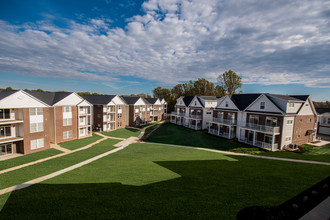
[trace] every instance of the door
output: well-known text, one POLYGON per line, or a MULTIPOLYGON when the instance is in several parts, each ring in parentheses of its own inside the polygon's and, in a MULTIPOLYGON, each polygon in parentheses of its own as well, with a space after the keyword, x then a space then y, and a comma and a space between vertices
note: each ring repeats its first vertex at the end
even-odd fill
POLYGON ((254 133, 250 131, 248 133, 248 142, 249 142, 253 143, 254 133))

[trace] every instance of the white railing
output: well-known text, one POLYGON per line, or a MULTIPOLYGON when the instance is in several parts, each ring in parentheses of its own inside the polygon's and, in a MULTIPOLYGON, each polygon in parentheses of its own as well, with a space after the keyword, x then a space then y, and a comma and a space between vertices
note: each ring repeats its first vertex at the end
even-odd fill
POLYGON ((185 116, 185 113, 171 112, 171 115, 179 116, 183 117, 181 116, 185 116))
POLYGON ((215 118, 213 116, 212 121, 212 122, 224 124, 231 125, 235 125, 238 123, 236 122, 238 121, 229 119, 215 118))
POLYGON ((258 146, 257 147, 269 150, 277 149, 278 148, 278 144, 276 143, 273 144, 260 141, 255 140, 254 144, 253 141, 250 141, 246 138, 242 138, 242 137, 238 140, 241 142, 243 142, 254 146, 258 146))
POLYGON ((275 133, 279 133, 279 127, 275 127, 262 125, 259 124, 247 123, 246 126, 242 126, 242 127, 254 130, 262 131, 266 132, 275 133))
POLYGON ((202 119, 202 116, 200 115, 195 115, 191 114, 190 113, 189 118, 198 119, 202 119))
POLYGON ((209 133, 214 135, 229 139, 235 138, 235 133, 229 133, 231 134, 223 132, 222 133, 218 133, 218 130, 213 129, 209 129, 209 133))

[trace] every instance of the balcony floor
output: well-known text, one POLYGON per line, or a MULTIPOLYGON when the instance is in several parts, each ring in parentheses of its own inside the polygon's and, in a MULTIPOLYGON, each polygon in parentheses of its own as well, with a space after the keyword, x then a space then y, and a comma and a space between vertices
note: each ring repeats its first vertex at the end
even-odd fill
POLYGON ((1 145, 3 143, 14 142, 24 140, 24 138, 22 137, 11 137, 7 138, 4 138, 0 139, 0 140, 1 145))

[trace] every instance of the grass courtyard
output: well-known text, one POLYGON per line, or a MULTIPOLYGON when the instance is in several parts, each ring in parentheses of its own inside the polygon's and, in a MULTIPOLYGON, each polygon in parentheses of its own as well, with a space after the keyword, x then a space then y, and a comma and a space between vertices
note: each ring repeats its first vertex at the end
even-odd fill
POLYGON ((64 148, 71 150, 74 150, 88 145, 102 138, 101 136, 93 133, 91 137, 90 137, 79 139, 74 140, 61 143, 59 145, 64 148))
MULTIPOLYGON (((305 164, 234 156, 228 156, 221 154, 193 149, 150 144, 137 143, 133 144, 122 150, 69 172, 30 187, 0 196, 0 219, 98 219, 197 219, 235 219, 236 213, 244 207, 259 205, 278 205, 319 181, 330 175, 330 166, 305 164)), ((110 139, 109 142, 101 142, 93 151, 99 151, 103 152, 102 148, 110 148, 114 143, 110 139)), ((74 152, 75 160, 81 160, 93 152, 87 152, 81 155, 74 152)), ((56 161, 62 164, 67 160, 56 161)))
POLYGON ((305 151, 298 153, 283 151, 270 152, 259 149, 252 146, 237 142, 233 140, 229 140, 214 136, 209 134, 205 131, 197 131, 173 124, 166 122, 156 131, 149 137, 148 141, 158 143, 162 143, 178 145, 184 145, 188 146, 209 148, 213 149, 229 151, 247 153, 273 157, 287 158, 305 160, 309 160, 326 162, 330 162, 330 145, 325 146, 321 147, 305 146, 305 151))
POLYGON ((103 131, 102 134, 105 135, 112 137, 124 138, 128 138, 132 136, 137 137, 140 135, 141 131, 139 129, 131 128, 120 128, 122 129, 118 129, 111 131, 107 132, 103 131))

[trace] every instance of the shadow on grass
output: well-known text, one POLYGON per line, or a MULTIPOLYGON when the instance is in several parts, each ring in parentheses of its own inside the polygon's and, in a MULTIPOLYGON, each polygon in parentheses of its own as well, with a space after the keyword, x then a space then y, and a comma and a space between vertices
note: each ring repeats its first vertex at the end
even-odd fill
MULTIPOLYGON (((72 184, 56 185, 38 184, 12 193, 0 213, 0 219, 120 219, 169 219, 192 219, 234 219, 238 211, 245 207, 256 205, 267 205, 272 206, 280 204, 321 179, 328 175, 329 168, 321 166, 317 173, 314 168, 309 170, 305 164, 295 164, 295 169, 284 169, 279 161, 267 161, 266 165, 263 160, 251 160, 251 158, 236 158, 240 161, 233 162, 222 160, 198 161, 164 161, 156 163, 181 175, 183 177, 142 186, 131 186, 118 183, 72 184)), ((292 163, 283 163, 287 166, 292 163)))

